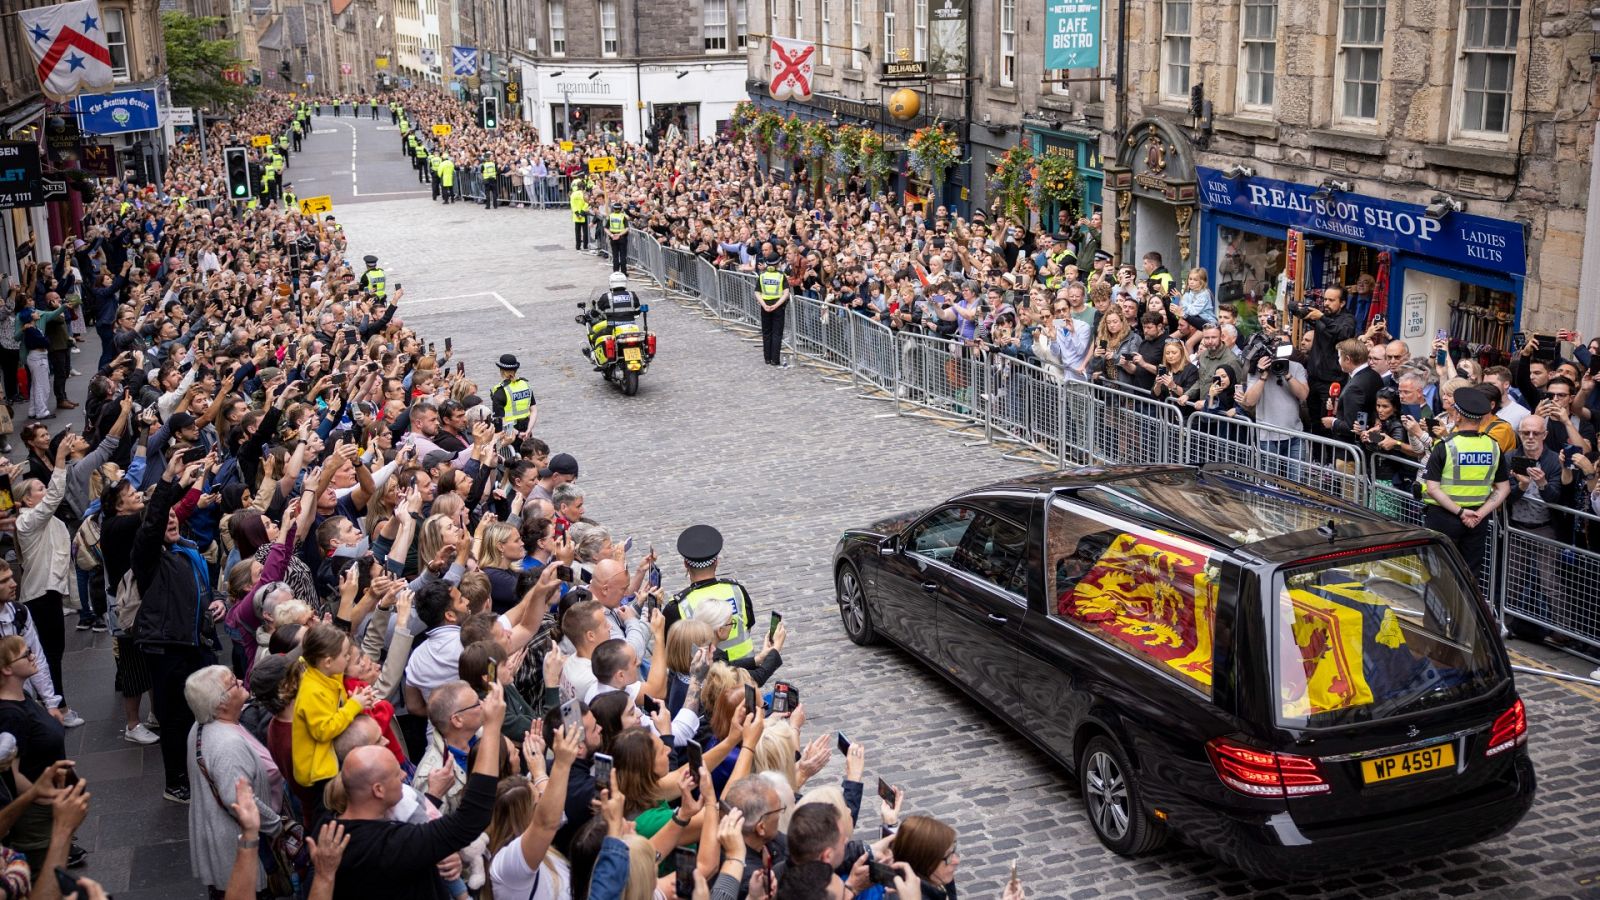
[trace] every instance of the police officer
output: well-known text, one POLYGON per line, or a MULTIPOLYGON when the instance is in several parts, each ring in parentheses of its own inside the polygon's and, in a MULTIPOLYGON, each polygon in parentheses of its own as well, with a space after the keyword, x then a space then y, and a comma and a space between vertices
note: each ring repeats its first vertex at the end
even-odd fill
POLYGON ((1475 388, 1463 388, 1454 395, 1457 418, 1454 432, 1433 447, 1425 468, 1424 525, 1446 535, 1454 542, 1474 575, 1480 574, 1489 549, 1489 519, 1510 495, 1508 466, 1496 440, 1478 430, 1491 414, 1491 403, 1487 396, 1475 388))
POLYGON ((380 301, 386 300, 386 272, 377 266, 378 258, 374 255, 369 255, 364 256, 364 261, 367 267, 361 276, 358 283, 360 288, 371 291, 380 301))
POLYGON ((624 205, 619 201, 612 204, 607 219, 606 228, 610 246, 610 253, 613 272, 625 273, 627 260, 628 228, 628 218, 624 205))
POLYGON ((735 581, 717 577, 716 572, 724 538, 715 528, 704 524, 692 526, 682 532, 677 542, 678 552, 683 558, 690 585, 674 595, 665 608, 665 619, 667 632, 678 621, 692 617, 702 603, 729 603, 734 613, 729 621, 730 631, 727 637, 719 642, 719 647, 730 661, 750 656, 758 649, 752 641, 751 630, 755 617, 751 598, 743 585, 735 581))
POLYGON ((575 250, 585 251, 589 250, 590 246, 587 224, 588 207, 587 196, 581 179, 574 179, 569 197, 569 204, 571 211, 575 237, 575 250))
POLYGON ((501 428, 512 427, 525 434, 531 430, 537 419, 536 400, 528 382, 517 374, 521 363, 511 354, 507 353, 500 357, 497 363, 502 381, 491 392, 491 407, 496 425, 501 428))
POLYGON ((293 121, 291 127, 292 148, 296 152, 302 151, 303 133, 303 123, 301 118, 297 116, 293 121))
POLYGON ((779 261, 775 258, 769 258, 759 278, 757 300, 761 307, 761 326, 764 361, 768 365, 781 367, 785 365, 782 356, 782 343, 785 325, 785 306, 789 297, 785 276, 779 270, 779 261))
POLYGON ((481 166, 481 173, 484 189, 484 208, 493 209, 497 207, 498 193, 498 170, 494 161, 489 154, 485 154, 481 166))
POLYGON ((283 186, 282 198, 283 204, 283 209, 287 212, 292 212, 297 211, 298 205, 298 199, 297 195, 292 188, 292 183, 285 182, 283 186))
POLYGON ((440 185, 440 193, 445 204, 451 204, 455 198, 455 183, 456 171, 454 163, 447 152, 441 155, 438 172, 438 178, 440 185))
POLYGON ((436 201, 440 199, 441 194, 440 173, 440 166, 441 154, 436 149, 429 152, 427 158, 427 166, 430 172, 431 198, 436 201))

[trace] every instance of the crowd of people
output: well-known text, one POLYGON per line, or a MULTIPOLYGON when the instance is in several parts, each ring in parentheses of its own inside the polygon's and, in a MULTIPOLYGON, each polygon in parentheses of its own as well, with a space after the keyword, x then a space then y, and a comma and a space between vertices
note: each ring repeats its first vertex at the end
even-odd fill
MULTIPOLYGON (((7 897, 57 897, 55 871, 94 865, 74 837, 91 797, 65 750, 65 729, 83 726, 66 693, 116 689, 125 741, 159 745, 166 802, 187 805, 192 871, 213 897, 690 898, 955 897, 961 857, 952 825, 905 809, 919 800, 879 781, 863 823, 867 747, 809 729, 798 685, 781 673, 788 627, 736 583, 717 576, 722 537, 708 525, 685 531, 672 567, 587 515, 578 460, 538 437, 538 406, 513 354, 501 355, 493 382, 477 382, 449 348, 403 323, 403 292, 375 263, 350 263, 347 236, 334 216, 303 216, 288 199, 296 148, 312 141, 317 102, 267 93, 209 130, 211 147, 236 146, 255 133, 293 138, 258 151, 283 177, 246 202, 229 199, 224 168, 202 163, 197 141, 178 145, 163 185, 110 184, 86 207, 82 232, 4 288, 0 334, 20 333, 33 403, 18 433, 25 462, 3 464, 14 503, 0 518, 15 564, 0 561, 0 770, 0 887, 7 897), (115 684, 89 684, 63 668, 67 610, 79 631, 111 632, 115 684), (56 337, 68 362, 98 354, 78 429, 50 421, 76 404, 57 392, 56 337), (843 778, 820 777, 838 749, 843 778)), ((533 135, 507 132, 490 152, 516 154, 533 135)), ((99 885, 78 874, 80 896, 102 896, 99 885)), ((7 398, 21 397, 13 351, 7 398)), ((1014 877, 1003 895, 1023 896, 1014 877)))

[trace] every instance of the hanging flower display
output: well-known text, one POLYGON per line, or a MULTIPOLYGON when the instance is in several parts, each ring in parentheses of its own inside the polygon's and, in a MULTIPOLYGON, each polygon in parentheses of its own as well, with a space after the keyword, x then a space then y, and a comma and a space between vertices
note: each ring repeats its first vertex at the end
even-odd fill
POLYGON ((892 167, 892 153, 882 135, 870 128, 860 128, 859 163, 862 175, 868 180, 869 193, 877 195, 892 167))
POLYGON ((912 169, 932 186, 936 197, 949 170, 959 162, 960 143, 956 135, 940 124, 936 123, 913 132, 907 143, 908 159, 912 169))
POLYGON ((752 129, 758 117, 759 112, 755 104, 749 101, 741 101, 735 105, 730 121, 730 127, 733 137, 738 140, 745 140, 750 138, 752 129))
POLYGON ((807 132, 807 127, 805 121, 794 115, 790 115, 784 122, 779 137, 779 151, 788 157, 799 158, 805 155, 804 143, 807 132))
POLYGON ((774 148, 777 136, 781 132, 783 125, 783 119, 774 112, 765 111, 758 114, 754 123, 753 132, 756 143, 760 150, 767 151, 774 148))
POLYGON ((1079 177, 1075 159, 1070 155, 1051 148, 1036 158, 1035 195, 1038 200, 1055 202, 1063 209, 1075 215, 1082 202, 1083 185, 1079 177))
POLYGON ((1001 159, 989 181, 990 191, 997 201, 998 214, 1019 222, 1026 222, 1032 199, 1032 190, 1034 182, 1035 162, 1031 149, 1026 144, 1018 144, 1009 149, 1001 159))

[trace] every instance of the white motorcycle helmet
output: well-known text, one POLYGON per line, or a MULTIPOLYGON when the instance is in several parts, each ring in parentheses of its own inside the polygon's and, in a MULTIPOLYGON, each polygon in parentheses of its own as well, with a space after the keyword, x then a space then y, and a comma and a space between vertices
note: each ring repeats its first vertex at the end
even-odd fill
POLYGON ((618 272, 613 272, 609 277, 609 286, 612 291, 622 289, 626 289, 628 281, 626 273, 618 272))

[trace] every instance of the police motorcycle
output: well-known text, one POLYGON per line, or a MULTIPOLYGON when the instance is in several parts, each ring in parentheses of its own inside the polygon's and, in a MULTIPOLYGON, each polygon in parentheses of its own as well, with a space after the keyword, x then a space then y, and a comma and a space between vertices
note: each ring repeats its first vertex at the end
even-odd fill
POLYGON ((645 372, 656 353, 656 336, 648 329, 648 305, 641 304, 637 296, 628 289, 626 273, 615 272, 610 275, 609 290, 589 303, 578 302, 577 307, 584 311, 574 318, 576 322, 588 328, 587 341, 583 353, 606 379, 620 388, 625 395, 632 396, 637 393, 640 376, 645 372))

